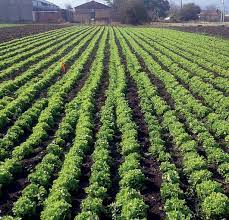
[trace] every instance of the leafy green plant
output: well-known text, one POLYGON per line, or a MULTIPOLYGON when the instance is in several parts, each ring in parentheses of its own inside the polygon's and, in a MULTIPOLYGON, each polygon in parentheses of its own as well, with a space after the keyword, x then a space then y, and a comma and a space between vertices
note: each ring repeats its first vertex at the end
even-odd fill
POLYGON ((218 193, 219 192, 223 192, 219 183, 215 181, 207 180, 209 181, 204 181, 196 186, 196 190, 198 198, 201 198, 199 199, 203 200, 212 193, 214 192, 218 193))
POLYGON ((209 195, 209 196, 205 198, 202 204, 202 209, 203 213, 206 217, 208 219, 216 218, 220 216, 221 218, 223 217, 227 217, 229 214, 229 201, 227 196, 221 193, 214 192, 209 195))

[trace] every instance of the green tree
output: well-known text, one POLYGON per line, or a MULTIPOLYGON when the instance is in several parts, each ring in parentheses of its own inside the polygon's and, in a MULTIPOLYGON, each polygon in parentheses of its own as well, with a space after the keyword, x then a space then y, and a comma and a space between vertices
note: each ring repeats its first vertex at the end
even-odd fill
POLYGON ((198 15, 200 14, 201 10, 199 6, 194 4, 195 3, 188 3, 190 4, 185 4, 181 10, 180 11, 178 15, 179 19, 183 21, 196 20, 198 19, 198 15))
POLYGON ((166 0, 144 0, 145 8, 146 6, 147 11, 151 11, 152 12, 157 13, 158 17, 165 17, 167 14, 170 8, 169 2, 166 0))
POLYGON ((143 0, 126 0, 126 4, 123 8, 123 13, 122 13, 124 16, 122 21, 123 23, 136 24, 141 24, 147 21, 147 12, 145 7, 144 6, 143 0))

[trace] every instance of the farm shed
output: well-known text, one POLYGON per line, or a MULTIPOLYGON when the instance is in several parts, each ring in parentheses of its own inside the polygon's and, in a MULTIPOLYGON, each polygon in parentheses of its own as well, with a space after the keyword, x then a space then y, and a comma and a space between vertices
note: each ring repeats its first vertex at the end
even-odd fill
POLYGON ((0 0, 0 22, 31 22, 32 20, 32 1, 30 0, 0 0))
POLYGON ((45 0, 33 0, 33 20, 34 22, 45 23, 59 23, 63 21, 63 19, 61 11, 59 7, 54 4, 49 2, 45 0))
POLYGON ((108 6, 104 4, 95 1, 91 1, 89 2, 75 7, 75 12, 74 21, 79 23, 83 23, 90 24, 88 23, 105 24, 109 24, 111 21, 111 7, 108 6))

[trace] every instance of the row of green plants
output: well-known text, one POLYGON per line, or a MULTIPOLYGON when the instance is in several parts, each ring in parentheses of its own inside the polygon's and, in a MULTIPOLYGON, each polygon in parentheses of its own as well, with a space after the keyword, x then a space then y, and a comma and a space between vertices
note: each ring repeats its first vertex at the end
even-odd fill
POLYGON ((168 128, 170 132, 173 137, 173 140, 176 145, 177 149, 180 153, 183 158, 183 171, 186 175, 188 179, 192 189, 195 193, 199 201, 200 212, 208 219, 222 218, 228 216, 229 212, 228 205, 229 205, 229 201, 228 197, 224 193, 224 191, 221 185, 213 179, 213 173, 208 170, 207 162, 204 158, 197 153, 196 144, 185 131, 182 124, 178 121, 176 117, 175 112, 169 110, 164 116, 164 125, 168 128))
MULTIPOLYGON (((163 69, 157 61, 160 60, 168 69, 168 70, 188 84, 190 89, 199 95, 204 97, 206 104, 212 106, 215 110, 217 115, 219 115, 220 121, 215 117, 213 117, 217 120, 213 122, 219 123, 224 125, 220 130, 219 137, 225 138, 225 134, 228 134, 228 124, 225 119, 228 115, 227 106, 227 98, 222 94, 203 82, 200 78, 195 76, 190 79, 188 73, 180 68, 172 61, 168 58, 157 51, 155 51, 152 47, 147 44, 143 42, 138 38, 137 39, 138 43, 142 46, 140 46, 134 42, 139 49, 144 50, 140 47, 147 48, 144 51, 144 55, 148 64, 150 70, 154 73, 156 73, 160 80, 163 81, 168 91, 183 103, 187 103, 189 108, 191 112, 195 113, 198 117, 203 118, 208 118, 211 112, 211 110, 202 105, 201 102, 197 101, 189 92, 189 91, 184 88, 180 84, 173 75, 163 69), (174 91, 175 86, 171 89, 170 82, 173 82, 174 85, 176 85, 177 89, 178 90, 174 91), (156 61, 151 58, 150 54, 154 54, 156 61), (161 71, 155 71, 156 67, 161 71), (177 95, 179 91, 180 95, 177 95)), ((213 131, 214 127, 212 123, 208 127, 213 131)), ((217 131, 216 135, 219 133, 217 131)), ((210 122, 210 120, 207 121, 210 122)))
MULTIPOLYGON (((229 82, 225 77, 220 77, 214 75, 216 71, 218 75, 220 72, 224 72, 223 76, 224 75, 229 71, 218 67, 215 70, 211 63, 207 63, 204 59, 184 51, 184 49, 179 49, 176 44, 172 45, 170 41, 162 40, 164 39, 158 39, 160 40, 151 37, 151 35, 143 35, 142 38, 144 40, 156 49, 166 55, 181 67, 190 73, 190 77, 196 75, 200 77, 207 83, 209 82, 211 84, 217 89, 223 92, 229 92, 229 90, 227 86, 229 82), (152 42, 153 39, 153 44, 152 42)), ((141 38, 141 35, 137 34, 136 35, 141 38)))
POLYGON ((196 117, 184 109, 180 108, 179 111, 184 117, 192 133, 196 135, 196 139, 201 147, 203 148, 206 154, 206 158, 207 160, 209 165, 214 165, 217 169, 220 174, 224 177, 226 182, 229 183, 229 170, 228 166, 229 160, 229 156, 221 147, 215 140, 213 136, 211 134, 205 127, 204 123, 200 122, 196 117))
MULTIPOLYGON (((17 90, 17 98, 13 101, 9 96, 1 100, 3 119, 2 129, 13 117, 19 118, 0 142, 3 146, 3 158, 10 156, 12 151, 12 158, 5 160, 0 166, 0 183, 5 187, 21 169, 21 163, 23 159, 29 157, 36 147, 49 138, 47 131, 52 128, 57 117, 65 110, 65 114, 53 139, 46 149, 46 153, 42 160, 28 177, 29 182, 16 202, 13 207, 13 216, 6 216, 2 219, 29 219, 38 216, 42 210, 41 219, 66 219, 75 217, 70 215, 72 202, 71 194, 77 192, 81 175, 82 164, 87 153, 95 146, 95 150, 92 156, 93 161, 89 185, 86 189, 86 197, 81 204, 81 212, 74 219, 100 219, 103 215, 111 214, 113 219, 147 219, 147 207, 140 193, 145 179, 140 166, 141 155, 140 146, 137 141, 137 130, 132 118, 132 112, 125 97, 126 89, 125 67, 121 58, 125 57, 126 67, 137 86, 141 109, 148 127, 150 143, 149 153, 159 162, 163 180, 160 191, 167 219, 191 219, 201 215, 203 219, 211 219, 226 218, 229 213, 229 201, 220 184, 213 180, 213 174, 208 170, 208 165, 212 163, 218 166, 218 170, 228 182, 228 157, 219 147, 207 128, 214 126, 213 130, 217 137, 223 137, 228 140, 228 126, 221 113, 215 113, 192 97, 188 91, 181 86, 174 76, 163 70, 142 47, 152 49, 138 37, 132 35, 128 29, 124 30, 105 28, 105 34, 103 28, 89 29, 91 34, 87 35, 88 29, 83 29, 85 39, 79 43, 76 49, 65 56, 68 64, 76 60, 68 72, 53 86, 46 88, 52 83, 47 81, 58 76, 60 72, 60 66, 33 78, 25 84, 17 90), (108 36, 110 48, 110 59, 109 63, 110 85, 106 94, 107 99, 101 113, 101 126, 96 138, 96 143, 92 143, 94 125, 93 118, 95 107, 95 94, 103 76, 105 52, 108 36), (118 170, 119 178, 119 190, 114 202, 108 208, 104 205, 111 187, 111 143, 114 136, 116 125, 121 133, 121 141, 119 151, 122 156, 122 162, 118 170), (181 171, 187 177, 190 191, 195 199, 197 206, 192 214, 185 200, 188 195, 181 188, 181 182, 178 171, 173 162, 173 158, 166 148, 162 133, 166 131, 172 136, 174 149, 181 160, 181 171), (172 111, 168 104, 157 94, 157 90, 143 70, 137 56, 138 54, 143 58, 147 67, 164 83, 167 90, 175 102, 175 111, 172 111), (99 42, 99 47, 88 78, 84 86, 70 103, 65 105, 67 96, 77 83, 95 47, 99 42), (48 89, 48 97, 37 101, 28 111, 24 112, 30 102, 34 101, 42 88, 48 89), (23 135, 23 130, 32 128, 36 124, 31 134, 25 142, 13 149, 18 138, 23 135), (196 140, 203 144, 207 159, 199 155, 197 142, 186 132, 187 127, 197 136, 196 140), (90 40, 91 42, 79 58, 77 54, 90 40), (179 121, 179 115, 183 115, 187 124, 179 121), (119 53, 118 44, 120 44, 123 56, 119 53), (74 139, 73 146, 68 142, 74 139), (99 41, 103 32, 101 43, 99 41), (16 109, 17 105, 22 109, 16 109), (206 120, 206 125, 202 123, 206 120)), ((169 66, 173 64, 162 57, 163 63, 169 66)), ((184 70, 185 80, 190 80, 189 75, 184 70)), ((160 61, 160 56, 156 53, 160 61)))
POLYGON ((15 175, 21 171, 22 165, 22 160, 32 154, 34 149, 40 145, 44 141, 48 139, 48 130, 52 129, 54 126, 55 121, 58 116, 60 116, 60 115, 62 108, 63 104, 64 106, 63 98, 62 98, 58 96, 54 96, 56 97, 51 97, 48 101, 48 107, 44 109, 39 117, 38 122, 34 128, 33 129, 32 133, 26 140, 26 141, 15 147, 12 152, 12 156, 8 158, 3 162, 1 163, 0 168, 0 182, 2 186, 6 186, 7 185, 13 181, 15 175))
POLYGON ((226 77, 228 74, 228 69, 224 69, 217 66, 215 69, 211 62, 207 64, 206 63, 202 58, 189 54, 182 49, 179 49, 175 46, 170 45, 172 44, 164 42, 159 45, 155 44, 154 44, 157 49, 164 54, 168 56, 178 64, 184 69, 187 71, 189 71, 191 75, 196 75, 200 77, 207 83, 209 82, 211 84, 219 90, 225 92, 225 93, 229 91, 226 86, 229 82, 226 77), (216 76, 216 72, 218 75, 220 76, 216 76))
POLYGON ((95 149, 92 155, 92 159, 93 163, 91 167, 91 174, 89 180, 89 186, 85 190, 86 194, 86 198, 82 201, 80 206, 81 210, 74 219, 76 220, 95 219, 99 219, 102 214, 106 214, 107 211, 104 205, 105 198, 106 200, 111 189, 112 182, 111 177, 111 167, 113 160, 111 156, 112 141, 114 140, 115 130, 116 130, 115 119, 115 104, 114 93, 116 80, 115 79, 115 75, 110 75, 109 82, 109 87, 106 93, 106 100, 104 105, 101 110, 100 117, 100 128, 96 136, 95 149))
POLYGON ((122 52, 125 58, 128 71, 135 82, 138 90, 138 94, 140 99, 140 103, 141 110, 144 114, 144 118, 147 124, 148 128, 150 144, 149 151, 152 155, 160 164, 160 169, 162 176, 163 181, 160 190, 164 205, 164 209, 167 218, 172 220, 177 219, 191 219, 192 214, 185 202, 184 197, 184 193, 180 187, 180 180, 178 172, 175 165, 173 164, 171 156, 166 150, 165 143, 162 139, 161 134, 163 132, 161 127, 157 119, 156 114, 161 115, 169 109, 165 104, 164 101, 157 96, 156 91, 152 86, 150 80, 144 72, 141 72, 141 66, 136 57, 130 50, 121 34, 117 30, 116 32, 117 37, 121 46, 122 52), (155 109, 154 105, 156 102, 157 108, 155 109))
POLYGON ((4 109, 10 102, 14 100, 14 98, 6 95, 4 97, 0 99, 0 110, 4 109))
POLYGON ((122 156, 122 162, 118 170, 119 178, 119 191, 116 196, 115 202, 111 205, 112 207, 112 214, 113 218, 118 219, 146 219, 148 206, 146 205, 142 196, 140 192, 144 185, 145 177, 142 171, 140 164, 141 155, 140 152, 140 146, 137 140, 137 127, 133 120, 132 115, 132 111, 128 104, 128 102, 125 95, 127 86, 124 65, 122 64, 117 45, 116 45, 114 33, 113 28, 111 31, 111 40, 110 45, 111 49, 110 64, 110 75, 116 75, 116 83, 117 87, 114 94, 116 101, 116 119, 117 127, 121 134, 121 138, 120 147, 119 151, 122 156))
POLYGON ((162 70, 160 66, 156 66, 152 60, 153 59, 149 59, 149 55, 141 53, 139 49, 138 48, 139 53, 143 57, 146 64, 152 72, 158 76, 165 84, 165 86, 169 93, 170 93, 176 104, 176 111, 181 112, 185 115, 189 114, 189 117, 186 118, 188 122, 190 127, 194 132, 198 134, 198 138, 202 144, 203 143, 204 143, 203 147, 206 152, 207 156, 208 159, 209 157, 209 164, 213 163, 212 162, 212 157, 216 157, 214 161, 216 162, 215 164, 220 167, 218 168, 219 172, 227 179, 228 179, 228 170, 227 166, 225 166, 228 162, 229 158, 227 154, 218 146, 213 144, 216 144, 213 138, 207 131, 203 125, 199 124, 194 122, 196 116, 188 113, 191 112, 183 103, 189 101, 189 95, 175 79, 170 75, 166 74, 166 72, 162 70), (212 138, 213 140, 214 142, 212 142, 212 138))
MULTIPOLYGON (((228 60, 228 50, 229 52, 228 44, 227 40, 225 40, 213 37, 207 36, 202 36, 197 34, 193 34, 189 33, 179 32, 179 39, 185 42, 188 42, 197 47, 197 46, 201 49, 203 48, 209 51, 209 53, 216 53, 215 55, 219 56, 226 60, 228 60), (189 37, 193 38, 192 39, 192 41, 188 40, 190 39, 189 37)), ((177 31, 173 31, 173 36, 176 38, 177 38, 177 31)), ((171 33, 172 35, 172 32, 170 32, 171 33)))
MULTIPOLYGON (((229 67, 227 61, 229 61, 227 56, 222 55, 220 52, 215 52, 213 47, 213 50, 208 50, 211 48, 206 49, 199 46, 189 41, 184 41, 178 39, 180 38, 174 36, 174 38, 172 36, 168 35, 166 36, 164 36, 166 40, 166 42, 170 42, 173 46, 177 45, 177 48, 189 53, 196 57, 199 57, 201 60, 204 59, 204 64, 210 69, 208 70, 212 70, 211 68, 213 67, 215 73, 221 72, 219 71, 222 69, 227 70, 229 67), (172 41, 172 37, 174 40, 175 41, 172 41)), ((216 44, 217 46, 217 41, 216 44)), ((189 56, 191 59, 190 55, 189 56)))
MULTIPOLYGON (((30 184, 23 190, 22 195, 15 203, 13 209, 14 215, 16 216, 25 218, 31 216, 38 215, 38 210, 42 209, 44 200, 47 198, 49 190, 55 177, 55 173, 60 170, 63 163, 65 153, 71 145, 71 143, 69 143, 69 139, 73 140, 75 136, 75 128, 79 117, 80 111, 80 107, 85 97, 85 94, 91 94, 97 88, 99 78, 95 77, 96 72, 94 72, 95 69, 93 68, 88 79, 82 89, 74 99, 69 103, 67 105, 65 109, 65 115, 55 135, 54 139, 47 148, 47 153, 39 164, 35 168, 35 169, 28 177, 30 184), (42 197, 41 192, 45 192, 42 197)), ((95 61, 97 64, 101 57, 98 57, 98 60, 95 61)))
POLYGON ((42 110, 46 107, 47 107, 47 101, 46 99, 43 99, 36 101, 33 106, 21 115, 14 125, 10 127, 4 137, 0 139, 0 161, 2 161, 6 158, 10 157, 13 147, 19 143, 21 138, 26 134, 26 135, 31 131, 33 126, 37 123, 38 118, 42 110))
MULTIPOLYGON (((138 38, 134 38, 138 40, 137 41, 148 53, 153 55, 157 59, 168 69, 168 71, 180 79, 182 79, 183 82, 188 85, 191 91, 203 98, 206 104, 208 105, 215 111, 225 118, 228 116, 228 97, 225 97, 223 93, 213 88, 212 85, 205 83, 200 77, 196 76, 190 77, 185 77, 190 74, 185 70, 180 67, 180 66, 167 56, 162 53, 154 49, 154 47, 138 38)), ((195 64, 191 64, 189 65, 193 65, 195 64)))
POLYGON ((83 161, 87 152, 89 152, 93 144, 92 142, 93 128, 94 125, 93 120, 93 113, 95 110, 95 94, 103 76, 103 64, 105 45, 108 32, 108 29, 106 28, 101 40, 100 46, 95 60, 92 65, 91 70, 91 75, 92 75, 90 84, 85 87, 87 91, 81 93, 81 102, 80 108, 78 112, 78 119, 75 131, 75 139, 73 145, 65 156, 65 159, 62 168, 58 174, 58 178, 54 181, 48 196, 44 203, 44 208, 41 214, 40 218, 45 220, 54 219, 56 220, 61 219, 61 220, 65 219, 69 216, 69 212, 71 207, 71 193, 78 190, 78 186, 81 174, 81 170, 83 161))
MULTIPOLYGON (((21 91, 21 92, 16 99, 15 99, 7 105, 4 109, 0 110, 0 128, 2 128, 8 124, 9 120, 11 120, 13 117, 16 118, 21 115, 22 112, 28 108, 31 102, 33 102, 36 97, 40 94, 42 90, 48 89, 48 87, 53 83, 51 82, 59 76, 61 76, 61 68, 60 64, 59 64, 54 67, 47 70, 45 73, 43 78, 33 84, 29 85, 28 87, 21 91)), ((98 30, 99 29, 95 29, 91 34, 87 36, 81 41, 79 43, 75 48, 62 58, 67 63, 75 62, 75 60, 81 48, 83 48, 91 39, 98 30)), ((84 56, 82 53, 81 57, 84 56)), ((65 74, 65 78, 67 74, 65 74)))
MULTIPOLYGON (((183 126, 179 121, 176 116, 175 111, 170 110, 169 106, 165 102, 161 100, 159 105, 158 100, 159 96, 152 100, 152 96, 155 92, 155 88, 153 89, 152 94, 149 94, 150 89, 151 88, 145 88, 146 94, 148 93, 158 117, 162 116, 162 121, 164 129, 168 129, 173 138, 173 141, 177 150, 182 158, 183 171, 187 177, 192 191, 197 197, 199 201, 199 208, 201 213, 206 219, 210 219, 221 218, 226 217, 229 213, 228 205, 229 201, 228 197, 224 194, 223 190, 219 183, 213 180, 212 179, 212 174, 207 168, 207 163, 205 159, 197 153, 196 144, 194 140, 187 134, 183 126)), ((156 152, 159 154, 162 148, 159 147, 160 150, 156 152)), ((170 176, 176 179, 175 174, 170 176)), ((127 36, 128 41, 131 40, 127 36)), ((130 43, 134 48, 134 44, 130 43)), ((152 87, 154 86, 152 85, 147 84, 152 87)), ((172 188, 169 188, 170 192, 172 188)), ((180 220, 180 217, 176 218, 180 220)), ((170 168, 167 169, 170 171, 170 168)), ((177 190, 174 191, 177 193, 177 190)), ((164 170, 163 168, 160 169, 164 170)))
POLYGON ((3 56, 4 54, 21 48, 40 39, 41 38, 48 36, 48 35, 57 33, 63 30, 67 30, 71 28, 68 27, 67 28, 54 30, 49 31, 41 33, 35 35, 29 36, 23 38, 19 38, 9 41, 1 43, 0 44, 0 56, 3 56))
POLYGON ((67 39, 74 33, 79 32, 72 29, 71 33, 66 33, 62 34, 63 36, 59 38, 55 38, 52 42, 48 42, 39 47, 27 52, 28 53, 24 57, 20 54, 5 61, 0 61, 0 65, 2 68, 0 67, 0 70, 2 70, 0 74, 0 79, 2 80, 10 76, 14 76, 16 71, 16 73, 22 69, 26 70, 26 69, 32 65, 37 63, 38 62, 43 58, 45 58, 46 54, 50 55, 52 51, 52 47, 53 45, 55 49, 56 44, 60 43, 65 40, 69 40, 67 39))
POLYGON ((13 98, 8 96, 4 96, 4 98, 0 99, 0 110, 4 108, 5 108, 5 105, 6 107, 8 103, 9 105, 9 101, 10 103, 13 99, 13 98))
MULTIPOLYGON (((29 63, 27 62, 30 61, 31 62, 30 58, 32 57, 34 58, 38 56, 40 58, 44 56, 42 52, 50 47, 48 46, 52 46, 64 39, 67 39, 67 37, 71 36, 72 33, 70 33, 75 31, 71 31, 68 33, 62 33, 58 34, 47 41, 46 40, 42 40, 41 45, 36 47, 35 45, 31 50, 26 50, 28 51, 19 54, 15 56, 10 57, 4 60, 0 60, 0 70, 3 71, 10 67, 14 64, 18 64, 18 65, 19 69, 21 66, 19 65, 21 62, 25 65, 29 63), (39 56, 39 53, 42 53, 42 56, 39 56)), ((29 47, 28 45, 27 47, 29 47)))
MULTIPOLYGON (((0 183, 4 186, 10 183, 13 179, 14 175, 20 171, 21 165, 22 160, 30 155, 36 147, 38 147, 42 142, 48 138, 48 130, 52 129, 57 118, 63 110, 65 102, 67 101, 67 97, 71 90, 75 87, 77 82, 81 76, 83 68, 90 56, 103 30, 101 29, 89 44, 87 49, 85 51, 73 65, 66 75, 58 83, 63 85, 59 89, 55 89, 50 95, 48 99, 48 107, 44 109, 39 117, 38 122, 33 129, 32 133, 25 142, 18 146, 13 149, 12 153, 12 157, 4 161, 0 166, 0 183)), ((69 59, 71 59, 74 53, 75 52, 69 54, 69 59)), ((61 67, 58 67, 59 72, 61 67)), ((51 88, 48 90, 52 90, 52 86, 51 88)))
MULTIPOLYGON (((148 37, 149 36, 158 42, 167 42, 173 47, 174 45, 178 49, 180 49, 179 52, 182 52, 190 58, 192 57, 189 55, 192 55, 194 59, 195 57, 199 57, 200 60, 203 60, 203 64, 199 62, 200 65, 204 65, 210 69, 208 70, 212 70, 212 66, 216 73, 221 71, 220 70, 222 69, 227 70, 229 67, 227 61, 229 61, 227 57, 222 56, 220 52, 216 52, 213 50, 209 50, 210 48, 207 49, 203 48, 196 44, 198 42, 187 41, 187 39, 183 40, 179 38, 180 34, 179 33, 167 32, 165 35, 161 30, 157 30, 153 29, 153 34, 151 30, 151 35, 148 29, 145 29, 145 33, 149 33, 148 37)), ((217 46, 217 41, 215 45, 217 46)))
MULTIPOLYGON (((202 145, 203 143, 203 148, 206 152, 209 164, 214 164, 218 166, 219 166, 219 172, 224 176, 227 181, 228 179, 228 170, 226 165, 229 161, 229 157, 228 156, 218 145, 211 134, 207 130, 202 122, 200 122, 196 119, 196 115, 189 113, 189 109, 185 109, 185 106, 180 101, 181 99, 188 100, 188 97, 185 93, 177 92, 177 90, 182 91, 181 85, 177 85, 176 81, 169 80, 169 86, 166 86, 176 104, 176 111, 177 111, 181 112, 188 123, 189 126, 192 132, 197 135, 197 139, 201 144, 202 145)), ((229 128, 227 125, 226 129, 229 128)))
POLYGON ((24 90, 23 84, 27 83, 26 87, 32 83, 33 82, 37 82, 44 74, 47 70, 46 68, 50 69, 55 67, 57 63, 61 60, 64 55, 70 51, 68 50, 72 48, 75 46, 93 30, 87 30, 85 31, 75 32, 68 36, 65 40, 63 38, 60 43, 56 44, 48 49, 49 50, 42 51, 44 52, 44 56, 48 56, 29 68, 28 70, 24 72, 14 79, 5 81, 0 84, 0 97, 2 97, 13 92, 17 89, 19 88, 20 89, 19 94, 24 90), (31 83, 31 79, 33 80, 31 83))
POLYGON ((71 30, 59 30, 59 31, 41 38, 40 38, 34 42, 29 42, 31 43, 26 46, 21 47, 23 48, 17 49, 16 49, 12 51, 5 52, 5 54, 1 56, 0 57, 0 63, 1 67, 7 64, 8 59, 9 61, 13 60, 13 58, 20 54, 21 55, 23 56, 24 55, 28 52, 33 50, 36 46, 36 48, 39 47, 44 44, 50 41, 52 41, 59 37, 61 37, 65 35, 63 34, 71 33, 71 30))

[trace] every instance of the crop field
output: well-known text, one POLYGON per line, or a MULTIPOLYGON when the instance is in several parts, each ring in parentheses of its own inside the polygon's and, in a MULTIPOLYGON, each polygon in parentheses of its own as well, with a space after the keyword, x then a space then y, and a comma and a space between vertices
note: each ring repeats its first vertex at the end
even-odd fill
POLYGON ((211 220, 226 219, 229 215, 229 145, 229 41, 195 34, 160 28, 84 26, 75 26, 50 31, 6 42, 0 44, 0 205, 0 219, 6 220, 17 219, 66 220, 70 219, 81 220, 108 220, 167 219, 172 220, 207 219, 211 220))
POLYGON ((1 24, 0 22, 0 28, 10 27, 21 26, 20 24, 1 24))
POLYGON ((62 28, 67 26, 68 25, 56 24, 39 24, 35 25, 27 24, 0 24, 0 42, 2 42, 12 40, 19 38, 25 37, 27 36, 36 34, 49 31, 56 29, 62 28))
POLYGON ((200 33, 202 34, 215 36, 227 39, 229 39, 229 25, 225 26, 224 25, 220 26, 202 26, 200 25, 198 26, 174 27, 174 29, 182 31, 192 32, 196 33, 200 33))

